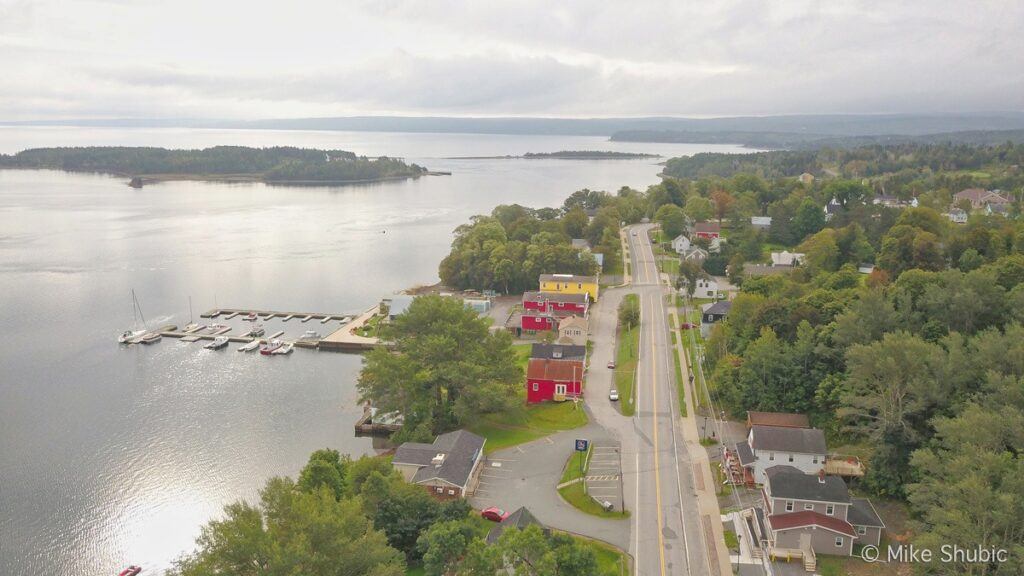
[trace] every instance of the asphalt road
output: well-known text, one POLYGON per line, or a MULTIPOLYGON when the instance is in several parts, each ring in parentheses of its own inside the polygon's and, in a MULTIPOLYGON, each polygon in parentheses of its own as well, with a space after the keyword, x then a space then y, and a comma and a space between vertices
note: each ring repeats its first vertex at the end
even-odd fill
POLYGON ((636 565, 636 573, 641 576, 661 576, 681 574, 706 575, 710 574, 702 524, 694 485, 693 466, 676 424, 679 414, 670 336, 664 302, 669 289, 660 283, 652 247, 647 234, 652 225, 638 225, 630 228, 628 239, 632 263, 632 292, 639 295, 641 304, 641 336, 636 388, 637 413, 634 418, 633 453, 634 462, 628 462, 628 439, 623 440, 623 469, 635 469, 634 482, 626 483, 634 489, 632 512, 634 542, 631 546, 636 565))

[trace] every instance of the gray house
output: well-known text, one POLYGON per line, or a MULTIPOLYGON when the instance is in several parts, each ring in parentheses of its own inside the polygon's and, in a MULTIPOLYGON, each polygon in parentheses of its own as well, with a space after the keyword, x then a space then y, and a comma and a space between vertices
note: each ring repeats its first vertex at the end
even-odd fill
POLYGON ((705 339, 709 336, 713 324, 725 318, 731 308, 731 302, 726 300, 722 300, 710 304, 706 304, 702 307, 701 324, 701 334, 705 339))
POLYGON ((466 496, 472 492, 478 477, 480 467, 483 457, 484 438, 464 430, 459 430, 439 435, 432 444, 406 442, 399 446, 392 460, 393 467, 400 472, 408 482, 421 485, 438 499, 447 500, 466 496))
POLYGON ((494 544, 506 530, 511 529, 522 530, 531 525, 535 525, 539 527, 546 536, 550 534, 550 530, 543 524, 525 507, 521 507, 510 514, 497 525, 490 530, 486 538, 487 544, 494 544))
POLYGON ((774 554, 803 556, 806 564, 813 563, 817 554, 852 556, 854 544, 879 546, 884 524, 868 499, 851 497, 845 483, 841 478, 823 474, 809 475, 791 466, 780 465, 769 468, 762 492, 764 509, 755 525, 755 532, 762 546, 774 554))

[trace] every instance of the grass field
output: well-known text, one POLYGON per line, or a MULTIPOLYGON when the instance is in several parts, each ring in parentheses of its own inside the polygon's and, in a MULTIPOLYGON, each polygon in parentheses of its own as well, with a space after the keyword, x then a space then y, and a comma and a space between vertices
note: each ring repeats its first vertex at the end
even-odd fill
POLYGON ((573 429, 584 425, 589 421, 583 409, 572 402, 547 402, 528 406, 512 414, 493 414, 482 417, 474 424, 469 427, 470 431, 485 437, 487 441, 485 448, 486 453, 535 440, 559 431, 573 429))
MULTIPOLYGON (((621 325, 617 332, 616 366, 615 373, 615 386, 619 393, 622 413, 627 416, 631 416, 636 412, 633 400, 634 392, 635 373, 638 361, 640 326, 635 326, 630 329, 624 329, 621 325)), ((638 302, 638 296, 634 294, 629 294, 624 299, 632 299, 638 302)))
POLYGON ((593 550, 597 559, 599 576, 628 576, 630 573, 630 564, 625 554, 620 550, 604 543, 577 537, 577 539, 593 550))
MULTIPOLYGON (((678 401, 681 417, 685 417, 687 414, 687 406, 685 389, 685 385, 682 374, 681 364, 679 356, 673 348, 672 356, 674 361, 676 385, 677 385, 678 401)), ((673 330, 673 337, 678 333, 673 330)))

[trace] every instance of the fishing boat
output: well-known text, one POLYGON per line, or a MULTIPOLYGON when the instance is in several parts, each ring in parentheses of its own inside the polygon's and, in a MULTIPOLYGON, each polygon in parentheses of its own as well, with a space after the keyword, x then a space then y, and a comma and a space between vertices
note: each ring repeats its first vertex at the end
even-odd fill
POLYGON ((157 342, 161 340, 162 336, 159 332, 147 332, 141 337, 139 341, 144 344, 151 344, 157 342))
POLYGON ((275 350, 270 353, 276 355, 286 355, 291 353, 293 349, 293 344, 289 343, 284 344, 275 350))
POLYGON ((265 334, 265 328, 261 325, 256 325, 248 334, 248 336, 257 337, 261 336, 265 334))
POLYGON ((243 318, 243 320, 248 321, 255 321, 259 318, 255 312, 251 312, 243 318))
POLYGON ((215 338, 209 343, 203 347, 210 350, 215 350, 220 349, 228 345, 229 341, 227 337, 220 336, 215 338))
POLYGON ((133 306, 133 328, 130 330, 125 330, 118 338, 118 342, 122 344, 128 344, 140 337, 146 334, 144 317, 142 317, 141 309, 138 302, 133 288, 131 294, 133 306), (143 324, 143 329, 139 329, 139 320, 141 316, 143 324))
POLYGON ((120 572, 118 576, 137 576, 142 570, 142 568, 138 566, 133 565, 120 572))
POLYGON ((284 345, 283 341, 275 339, 268 342, 260 347, 260 354, 265 355, 270 355, 274 353, 284 345))
POLYGON ((252 341, 242 345, 242 346, 238 347, 237 351, 242 352, 249 352, 255 350, 260 347, 261 342, 257 339, 252 340, 252 341))

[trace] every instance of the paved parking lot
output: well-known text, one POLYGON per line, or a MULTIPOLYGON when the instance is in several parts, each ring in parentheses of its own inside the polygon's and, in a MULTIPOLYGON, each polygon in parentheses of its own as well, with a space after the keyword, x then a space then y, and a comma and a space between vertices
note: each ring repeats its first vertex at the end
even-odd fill
MULTIPOLYGON (((479 510, 494 505, 510 513, 524 505, 543 523, 552 527, 603 540, 624 549, 629 547, 630 524, 628 520, 606 519, 585 514, 564 501, 556 490, 565 465, 573 451, 575 438, 590 439, 594 447, 617 446, 600 427, 592 424, 583 428, 562 432, 525 444, 492 453, 484 461, 476 491, 470 498, 471 504, 479 510)), ((604 477, 619 475, 618 466, 612 466, 614 452, 601 449, 599 462, 591 462, 590 474, 601 477, 591 483, 619 509, 621 505, 621 494, 616 500, 610 500, 614 495, 608 487, 619 482, 604 477)))
POLYGON ((618 442, 605 441, 603 442, 595 442, 592 448, 586 480, 586 489, 588 494, 599 501, 611 503, 614 510, 622 510, 623 503, 622 499, 623 495, 621 469, 621 459, 620 448, 618 442))

